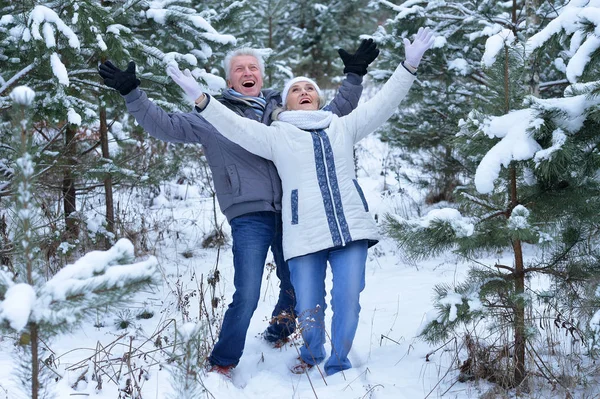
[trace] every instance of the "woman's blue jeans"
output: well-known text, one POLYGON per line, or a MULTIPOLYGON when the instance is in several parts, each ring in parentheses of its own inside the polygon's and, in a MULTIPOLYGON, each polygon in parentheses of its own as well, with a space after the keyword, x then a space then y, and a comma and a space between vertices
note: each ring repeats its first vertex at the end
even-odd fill
POLYGON ((234 284, 235 290, 232 301, 225 313, 218 341, 215 345, 209 360, 211 364, 223 366, 237 365, 242 355, 245 344, 246 334, 253 314, 256 309, 260 298, 262 277, 269 248, 271 248, 276 265, 276 273, 280 281, 280 291, 278 301, 272 314, 275 320, 267 329, 268 336, 282 338, 292 334, 295 329, 295 321, 293 313, 295 304, 294 290, 291 283, 288 265, 284 260, 282 248, 282 229, 281 214, 274 212, 265 211, 252 213, 236 217, 230 221, 232 234, 234 271, 234 284))
POLYGON ((294 258, 288 260, 291 278, 296 294, 296 312, 304 343, 300 351, 301 359, 312 366, 321 362, 326 358, 325 350, 326 330, 324 325, 325 297, 325 281, 327 262, 332 266, 333 286, 331 293, 331 302, 333 313, 331 332, 331 354, 325 365, 325 373, 329 375, 352 367, 348 355, 351 348, 358 324, 360 308, 359 297, 365 286, 365 269, 368 247, 366 239, 349 243, 343 247, 337 247, 294 258))

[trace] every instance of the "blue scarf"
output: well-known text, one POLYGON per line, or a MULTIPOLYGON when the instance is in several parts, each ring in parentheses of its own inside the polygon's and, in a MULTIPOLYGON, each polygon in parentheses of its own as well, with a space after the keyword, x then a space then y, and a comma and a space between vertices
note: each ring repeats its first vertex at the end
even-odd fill
POLYGON ((229 88, 222 93, 223 98, 233 102, 241 103, 252 108, 257 115, 259 121, 261 121, 266 107, 266 100, 261 92, 260 97, 246 96, 238 92, 231 88, 229 88))

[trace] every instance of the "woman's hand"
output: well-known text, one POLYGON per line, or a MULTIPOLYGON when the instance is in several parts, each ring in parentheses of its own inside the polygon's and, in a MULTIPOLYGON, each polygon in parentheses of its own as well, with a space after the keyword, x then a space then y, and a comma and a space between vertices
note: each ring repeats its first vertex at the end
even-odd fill
POLYGON ((186 94, 191 100, 196 101, 203 95, 203 90, 196 80, 191 74, 188 68, 183 72, 174 64, 169 64, 167 67, 167 73, 183 90, 186 94))
POLYGON ((433 43, 434 39, 433 34, 429 28, 424 28, 420 27, 418 31, 412 44, 407 38, 403 39, 405 48, 405 60, 407 64, 415 69, 417 68, 425 51, 431 47, 433 43))

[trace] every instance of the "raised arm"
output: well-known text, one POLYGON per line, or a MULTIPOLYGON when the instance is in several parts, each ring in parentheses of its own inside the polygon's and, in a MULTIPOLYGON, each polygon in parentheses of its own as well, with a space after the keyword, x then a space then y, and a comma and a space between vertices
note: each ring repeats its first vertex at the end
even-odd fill
POLYGON ((125 98, 128 111, 144 129, 150 135, 163 141, 180 143, 202 143, 202 138, 207 134, 216 134, 214 127, 194 113, 168 113, 148 99, 146 93, 138 89, 140 81, 136 76, 135 62, 131 61, 126 70, 121 70, 109 61, 107 61, 99 66, 99 73, 103 78, 106 85, 118 91, 125 98))
POLYGON ((275 127, 269 127, 259 122, 242 117, 238 115, 213 98, 207 95, 202 93, 202 89, 195 79, 188 70, 181 72, 176 65, 170 64, 167 68, 167 73, 184 91, 189 98, 195 99, 196 107, 202 117, 207 121, 220 133, 226 138, 239 145, 248 151, 263 158, 272 160, 274 152, 272 148, 275 142, 276 133, 279 129, 275 127))
POLYGON ((372 39, 365 39, 361 44, 355 53, 351 54, 343 49, 339 49, 338 52, 345 66, 344 71, 346 77, 339 89, 334 98, 324 109, 330 111, 339 116, 343 116, 348 114, 357 107, 363 89, 362 84, 363 76, 366 75, 368 65, 374 61, 380 52, 372 39))
POLYGON ((433 36, 428 28, 420 28, 413 43, 405 39, 405 51, 406 61, 398 66, 395 71, 382 88, 368 101, 358 107, 350 114, 339 119, 339 121, 345 124, 345 131, 351 132, 354 136, 354 142, 356 143, 379 127, 392 116, 401 102, 407 94, 416 77, 413 73, 417 68, 423 54, 433 44, 433 36))

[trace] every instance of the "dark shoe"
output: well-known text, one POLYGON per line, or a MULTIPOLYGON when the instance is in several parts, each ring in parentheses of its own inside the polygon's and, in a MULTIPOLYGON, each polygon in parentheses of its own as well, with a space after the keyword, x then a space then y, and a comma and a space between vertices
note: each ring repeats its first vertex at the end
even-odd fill
POLYGON ((294 366, 290 368, 290 371, 294 374, 303 374, 309 371, 314 365, 309 364, 304 361, 299 357, 298 356, 297 362, 294 366))
POLYGON ((232 379, 232 375, 233 369, 236 367, 233 365, 226 366, 214 365, 210 365, 208 369, 208 372, 212 372, 220 374, 230 380, 232 379))
POLYGON ((271 346, 276 349, 279 349, 283 347, 288 343, 291 341, 289 337, 281 337, 278 335, 274 334, 267 329, 261 335, 262 338, 271 346))

